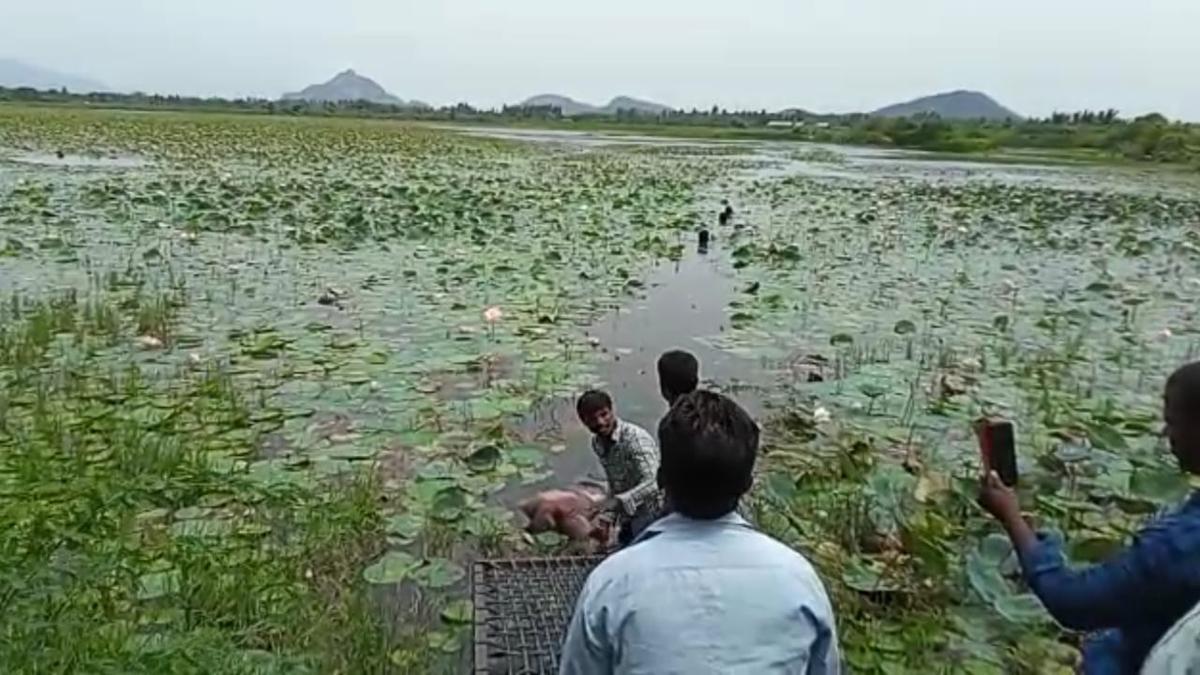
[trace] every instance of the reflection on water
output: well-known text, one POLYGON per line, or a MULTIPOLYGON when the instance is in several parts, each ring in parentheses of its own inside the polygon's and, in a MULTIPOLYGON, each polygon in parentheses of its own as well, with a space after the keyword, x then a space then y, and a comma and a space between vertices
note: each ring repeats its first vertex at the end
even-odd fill
MULTIPOLYGON (((771 370, 778 366, 804 381, 805 364, 790 358, 777 365, 713 348, 707 338, 721 335, 726 329, 726 308, 736 290, 728 269, 728 252, 716 238, 727 233, 722 227, 714 230, 715 248, 701 238, 681 261, 664 264, 651 274, 643 296, 592 324, 586 331, 597 343, 600 379, 596 384, 613 394, 620 416, 653 432, 666 407, 658 392, 655 362, 662 351, 677 348, 694 352, 701 361, 704 384, 728 391, 757 417, 763 412, 763 402, 754 392, 737 385, 767 385, 778 373, 771 370)), ((790 141, 694 141, 575 131, 453 127, 477 135, 575 146, 582 150, 613 144, 629 145, 735 147, 745 152, 715 161, 735 161, 740 169, 735 180, 740 184, 781 179, 810 179, 844 185, 886 181, 915 184, 980 182, 1002 184, 1024 183, 1055 189, 1130 192, 1195 192, 1195 178, 1174 180, 1158 172, 1154 181, 1141 180, 1142 170, 1081 165, 1050 166, 1018 163, 1020 156, 1003 157, 1004 163, 948 159, 916 151, 824 145, 790 141)), ((577 422, 571 401, 557 401, 540 409, 536 423, 565 439, 566 449, 550 458, 551 477, 546 483, 568 483, 599 472, 599 466, 590 449, 588 432, 577 422)), ((507 504, 544 486, 516 486, 501 493, 500 501, 507 504)), ((770 220, 771 212, 756 215, 770 220)))
MULTIPOLYGON (((599 379, 594 385, 612 394, 620 417, 654 432, 667 407, 658 390, 656 363, 658 356, 671 349, 683 349, 694 353, 701 362, 702 386, 717 387, 734 398, 756 416, 762 412, 762 404, 749 387, 762 374, 755 362, 711 347, 701 339, 721 334, 727 327, 726 308, 734 291, 734 281, 725 268, 728 262, 719 249, 709 257, 704 250, 685 254, 680 261, 663 263, 649 276, 644 293, 626 306, 606 315, 586 329, 588 335, 598 341, 599 379)), ((511 486, 498 496, 499 501, 509 505, 549 485, 569 483, 587 477, 602 477, 599 464, 590 448, 590 434, 576 419, 572 401, 557 401, 551 409, 538 412, 543 422, 558 426, 566 442, 566 450, 549 458, 551 478, 539 486, 511 486)))
POLYGON ((0 160, 23 164, 51 167, 112 169, 126 169, 146 167, 151 163, 147 160, 139 156, 118 154, 106 155, 86 155, 59 153, 29 152, 0 152, 0 160))
POLYGON ((474 136, 507 140, 516 140, 547 143, 560 143, 580 147, 595 147, 621 145, 636 145, 682 147, 718 147, 753 143, 748 141, 683 139, 638 135, 587 131, 466 126, 452 125, 446 125, 437 127, 474 136))

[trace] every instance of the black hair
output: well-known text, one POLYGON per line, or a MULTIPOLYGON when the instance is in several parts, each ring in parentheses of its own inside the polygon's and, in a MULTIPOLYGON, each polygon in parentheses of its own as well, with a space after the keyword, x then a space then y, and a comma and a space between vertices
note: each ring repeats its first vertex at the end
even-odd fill
POLYGON ((1174 404, 1183 411, 1194 412, 1200 417, 1200 361, 1196 361, 1177 368, 1168 378, 1165 389, 1174 404))
POLYGON ((682 350, 671 350, 662 354, 657 361, 657 372, 664 395, 671 399, 695 391, 699 382, 699 362, 693 354, 682 350))
POLYGON ((720 394, 699 390, 680 397, 658 426, 661 462, 657 477, 660 487, 666 491, 674 510, 691 518, 710 520, 722 517, 735 509, 742 495, 750 489, 759 440, 759 428, 750 416, 735 402, 720 394))
POLYGON ((578 398, 576 405, 576 411, 581 419, 600 410, 613 407, 613 402, 610 396, 606 393, 602 391, 593 389, 585 392, 578 398))

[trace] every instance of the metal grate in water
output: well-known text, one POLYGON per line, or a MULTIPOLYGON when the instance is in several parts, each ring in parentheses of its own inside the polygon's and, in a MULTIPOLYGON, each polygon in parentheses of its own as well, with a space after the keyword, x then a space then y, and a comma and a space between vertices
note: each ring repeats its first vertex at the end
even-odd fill
POLYGON ((474 565, 472 583, 475 622, 474 639, 474 674, 479 675, 536 675, 557 674, 562 643, 578 595, 588 574, 600 561, 602 557, 554 557, 550 558, 481 560, 474 565))

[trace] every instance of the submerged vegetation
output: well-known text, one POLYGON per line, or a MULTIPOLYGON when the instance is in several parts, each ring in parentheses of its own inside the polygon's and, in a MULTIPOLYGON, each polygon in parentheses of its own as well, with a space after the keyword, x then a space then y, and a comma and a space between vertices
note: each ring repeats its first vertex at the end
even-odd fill
POLYGON ((1200 188, 1181 176, 1110 169, 1022 169, 858 160, 829 150, 519 144, 373 120, 0 108, 0 496, 0 664, 4 672, 437 672, 455 667, 469 636, 464 577, 471 556, 554 550, 555 541, 523 539, 494 495, 505 485, 543 481, 548 457, 571 449, 555 419, 534 415, 593 382, 605 354, 584 332, 590 321, 628 303, 656 261, 685 257, 717 191, 738 205, 737 227, 715 229, 713 257, 730 266, 738 293, 727 310, 727 330, 697 338, 752 365, 760 393, 771 405, 755 510, 762 527, 812 557, 833 593, 848 662, 855 672, 1070 672, 1078 636, 1063 634, 1018 582, 1013 554, 972 502, 977 461, 968 421, 984 411, 1018 419, 1022 481, 1040 524, 1065 531, 1073 558, 1092 561, 1118 545, 1143 517, 1187 489, 1155 441, 1159 387, 1171 367, 1196 355, 1200 188))

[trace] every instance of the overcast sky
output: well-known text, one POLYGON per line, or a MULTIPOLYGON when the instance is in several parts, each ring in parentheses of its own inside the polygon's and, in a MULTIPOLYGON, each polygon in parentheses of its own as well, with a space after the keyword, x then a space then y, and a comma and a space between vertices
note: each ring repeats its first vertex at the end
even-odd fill
POLYGON ((777 108, 796 106, 824 112, 862 110, 957 87, 982 90, 1021 114, 1044 115, 1053 110, 1115 107, 1127 114, 1153 111, 1200 121, 1200 0, 719 0, 0 0, 0 55, 97 79, 116 89, 227 96, 274 96, 326 79, 349 66, 373 78, 401 98, 440 104, 465 101, 488 107, 551 91, 598 104, 622 93, 680 107, 777 108))

